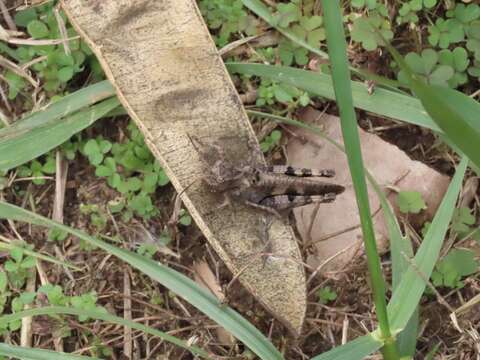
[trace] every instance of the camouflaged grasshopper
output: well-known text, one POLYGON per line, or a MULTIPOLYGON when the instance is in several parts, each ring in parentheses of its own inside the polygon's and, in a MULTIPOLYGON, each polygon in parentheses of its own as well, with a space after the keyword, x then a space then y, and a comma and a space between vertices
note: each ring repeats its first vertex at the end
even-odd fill
MULTIPOLYGON (((331 178, 336 174, 333 170, 319 170, 276 165, 272 166, 258 165, 251 159, 243 163, 235 163, 228 161, 220 144, 204 142, 194 137, 188 136, 204 164, 204 172, 203 181, 212 192, 224 194, 225 200, 224 205, 228 205, 232 199, 241 202, 249 206, 263 210, 281 217, 285 216, 291 209, 313 203, 328 203, 334 201, 337 195, 346 190, 343 186, 318 180, 322 177, 331 178)), ((249 143, 249 148, 253 149, 253 145, 249 143)))

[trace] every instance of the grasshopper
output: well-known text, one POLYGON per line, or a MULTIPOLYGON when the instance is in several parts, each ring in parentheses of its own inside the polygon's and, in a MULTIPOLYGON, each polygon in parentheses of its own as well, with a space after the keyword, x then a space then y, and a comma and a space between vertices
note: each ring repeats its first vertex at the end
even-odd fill
MULTIPOLYGON (((282 218, 294 208, 314 203, 328 203, 334 201, 337 195, 342 193, 345 189, 343 186, 320 180, 319 178, 330 178, 335 176, 334 170, 320 170, 278 165, 268 166, 256 163, 250 158, 245 162, 235 163, 228 161, 225 152, 219 144, 204 142, 194 137, 189 137, 203 164, 204 175, 202 179, 211 192, 224 194, 225 200, 224 205, 230 204, 230 200, 238 201, 252 207, 266 211, 282 218)), ((249 144, 249 148, 254 148, 253 144, 249 144)))

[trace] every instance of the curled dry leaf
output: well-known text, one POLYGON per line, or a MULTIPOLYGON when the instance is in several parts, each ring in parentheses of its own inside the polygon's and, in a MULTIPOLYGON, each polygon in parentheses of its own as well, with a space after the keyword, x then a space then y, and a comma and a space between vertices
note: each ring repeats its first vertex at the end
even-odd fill
MULTIPOLYGON (((304 243, 313 244, 315 252, 307 261, 315 269, 334 255, 339 254, 325 266, 322 270, 340 270, 362 251, 362 236, 356 201, 346 158, 343 152, 327 141, 308 131, 294 129, 298 137, 288 142, 287 152, 290 164, 310 168, 330 168, 336 171, 335 181, 346 187, 346 191, 332 204, 322 204, 316 211, 315 206, 306 206, 295 211, 297 226, 304 243)), ((401 190, 412 190, 420 192, 427 205, 427 209, 418 215, 408 219, 416 223, 422 222, 434 214, 448 186, 449 178, 439 173, 420 162, 411 160, 404 152, 395 146, 384 141, 377 136, 359 129, 362 148, 362 154, 367 168, 382 187, 392 185, 401 190)), ((339 118, 322 113, 312 108, 307 108, 302 115, 302 121, 322 127, 327 136, 341 144, 342 140, 339 118)), ((371 210, 373 214, 378 246, 382 250, 386 249, 388 236, 378 199, 373 189, 369 188, 371 210)), ((388 190, 390 200, 395 204, 395 194, 388 190)))

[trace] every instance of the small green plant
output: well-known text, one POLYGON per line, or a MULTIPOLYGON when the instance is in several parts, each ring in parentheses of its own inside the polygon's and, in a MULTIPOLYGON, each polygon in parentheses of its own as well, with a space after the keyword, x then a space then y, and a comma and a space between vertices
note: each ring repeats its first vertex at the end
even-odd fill
MULTIPOLYGON (((11 294, 12 293, 8 291, 8 279, 7 274, 4 270, 0 268, 0 314, 4 313, 3 312, 8 299, 11 294)), ((1 331, 1 327, 0 325, 0 329, 1 331)))
POLYGON ((420 193, 416 191, 400 191, 398 195, 397 202, 399 208, 402 213, 408 213, 417 214, 421 211, 427 208, 427 207, 420 193))
POLYGON ((390 40, 393 38, 393 33, 391 30, 391 26, 389 21, 378 13, 373 13, 367 17, 363 16, 356 18, 353 22, 351 32, 351 37, 354 42, 360 43, 365 50, 370 51, 377 49, 377 47, 383 44, 383 39, 390 40))
POLYGON ((282 135, 281 131, 277 130, 273 130, 268 136, 266 136, 260 144, 261 150, 265 153, 271 150, 276 146, 278 145, 281 139, 282 135))
POLYGON ((464 25, 469 25, 471 22, 480 18, 480 7, 478 4, 472 3, 468 5, 456 2, 454 9, 449 9, 446 13, 447 17, 456 19, 457 20, 464 25))
POLYGON ((471 251, 462 249, 453 249, 442 259, 437 263, 431 277, 433 285, 436 287, 461 288, 465 285, 461 280, 464 277, 476 273, 479 269, 479 262, 475 260, 475 253, 471 251))
POLYGON ((106 227, 108 223, 108 214, 99 205, 95 204, 80 204, 80 212, 84 215, 89 216, 89 223, 94 227, 96 232, 99 233, 103 231, 106 227))
POLYGON ((454 18, 452 19, 448 19, 438 18, 434 24, 429 26, 428 29, 429 33, 428 40, 431 46, 438 46, 443 49, 448 48, 452 44, 454 44, 463 41, 465 36, 464 28, 461 22, 454 18))
POLYGON ((468 77, 466 72, 470 62, 467 51, 462 47, 457 47, 452 50, 445 49, 440 51, 438 54, 439 60, 439 64, 444 66, 448 66, 453 69, 454 74, 447 82, 448 86, 452 88, 457 88, 458 86, 466 84, 468 80, 468 77))
POLYGON ((476 61, 480 61, 480 20, 479 20, 472 22, 467 31, 467 41, 466 46, 468 50, 472 52, 476 61))
MULTIPOLYGON (((20 312, 24 309, 25 305, 27 305, 31 304, 34 300, 36 296, 36 293, 26 292, 22 292, 19 297, 16 297, 12 299, 11 303, 11 307, 12 313, 20 312)), ((22 323, 20 318, 17 320, 9 323, 9 330, 11 331, 15 331, 19 329, 20 329, 22 323)))
POLYGON ((114 353, 112 348, 104 344, 104 342, 99 338, 95 336, 94 336, 90 343, 92 347, 91 351, 93 356, 103 358, 110 358, 112 357, 114 353))
POLYGON ((257 106, 273 105, 276 102, 285 103, 291 107, 295 107, 297 103, 304 107, 310 103, 310 98, 307 92, 302 91, 297 88, 284 83, 273 82, 270 79, 262 78, 261 83, 257 90, 258 97, 256 103, 257 106))
POLYGON ((156 244, 150 243, 142 243, 137 249, 137 253, 144 256, 148 258, 152 258, 157 252, 158 251, 158 247, 156 244))
POLYGON ((455 210, 452 221, 451 230, 453 231, 461 237, 470 236, 476 240, 480 240, 480 231, 475 231, 479 227, 475 226, 476 220, 475 216, 472 214, 470 209, 466 207, 461 207, 455 210))
MULTIPOLYGON (((279 3, 274 14, 274 24, 279 27, 284 29, 288 29, 299 39, 305 42, 312 47, 319 49, 321 44, 325 39, 325 31, 323 25, 323 17, 314 13, 314 2, 311 0, 294 0, 288 3, 279 3)), ((291 65, 295 63, 299 65, 306 65, 308 61, 308 50, 296 43, 291 42, 289 39, 284 38, 279 42, 278 51, 281 62, 285 65, 291 65)))
POLYGON ((409 0, 411 1, 404 2, 398 11, 398 15, 396 19, 397 24, 401 24, 408 23, 416 24, 419 20, 418 13, 425 8, 426 9, 430 9, 437 5, 437 0, 409 0))
POLYGON ((358 9, 362 8, 367 7, 367 9, 372 10, 376 8, 377 8, 378 5, 377 0, 352 0, 351 2, 351 6, 358 9))
POLYGON ((330 286, 327 286, 318 290, 317 290, 316 294, 319 302, 323 304, 333 301, 337 298, 337 293, 333 290, 332 290, 330 286))
POLYGON ((218 46, 223 46, 228 43, 234 33, 244 32, 248 35, 256 35, 257 33, 258 20, 246 11, 241 0, 199 0, 199 6, 200 10, 207 23, 209 28, 218 32, 215 37, 215 41, 218 46))
POLYGON ((32 183, 36 185, 42 185, 46 183, 46 176, 55 174, 56 170, 56 162, 54 157, 52 154, 48 154, 43 164, 40 160, 34 160, 29 163, 18 168, 18 176, 23 177, 32 177, 32 183))
POLYGON ((48 300, 49 304, 53 306, 67 306, 69 301, 69 300, 68 296, 64 295, 63 290, 59 285, 48 284, 44 284, 46 285, 42 285, 38 290, 38 293, 46 295, 48 300))
POLYGON ((179 215, 180 217, 178 223, 184 226, 190 226, 192 222, 192 219, 188 212, 184 209, 181 209, 179 215))
POLYGON ((51 241, 62 242, 68 237, 68 233, 64 231, 57 228, 51 228, 48 233, 48 240, 51 241))
MULTIPOLYGON (((0 51, 11 57, 20 64, 24 64, 43 57, 43 61, 36 62, 30 67, 43 82, 43 88, 50 97, 60 94, 66 89, 69 81, 78 73, 84 71, 85 64, 93 64, 98 62, 93 54, 83 41, 76 39, 69 41, 68 45, 71 52, 66 54, 63 44, 55 45, 45 45, 39 46, 21 45, 13 49, 5 47, 0 51)), ((53 12, 54 2, 48 2, 42 5, 25 9, 17 12, 14 18, 16 25, 20 28, 25 28, 27 33, 35 40, 60 39, 61 35, 58 22, 53 12)), ((18 74, 9 71, 4 75, 9 87, 8 99, 15 99, 20 92, 29 84, 18 74)), ((66 16, 61 12, 60 17, 66 24, 67 36, 71 38, 77 35, 75 31, 66 21, 66 16)), ((101 71, 99 66, 92 66, 96 73, 101 77, 101 71)))
POLYGON ((15 244, 17 245, 10 250, 9 255, 9 259, 5 263, 4 268, 8 274, 8 278, 11 284, 14 288, 19 289, 23 287, 26 281, 32 274, 31 269, 36 266, 36 259, 32 256, 25 255, 24 250, 20 245, 23 244, 15 244))
POLYGON ((168 184, 169 180, 164 171, 150 152, 144 141, 143 136, 131 121, 127 128, 129 135, 120 143, 112 143, 100 137, 88 140, 82 148, 82 152, 94 167, 96 176, 106 178, 108 185, 119 192, 121 196, 109 202, 108 207, 112 213, 122 213, 124 220, 128 220, 135 214, 147 219, 157 214, 157 210, 153 203, 152 196, 158 186, 164 186, 168 184))
MULTIPOLYGON (((414 52, 410 52, 405 56, 405 60, 412 70, 422 78, 429 83, 437 85, 448 86, 449 82, 455 75, 455 70, 449 65, 439 63, 440 58, 439 53, 432 49, 424 49, 420 55, 414 52)), ((398 74, 399 81, 405 84, 408 84, 407 75, 401 70, 398 74)), ((447 61, 450 57, 448 53, 443 54, 444 61, 447 61)), ((464 64, 459 63, 458 68, 462 69, 464 64)), ((453 55, 452 53, 452 62, 454 62, 453 55)), ((454 83, 452 79, 452 84, 454 83)))

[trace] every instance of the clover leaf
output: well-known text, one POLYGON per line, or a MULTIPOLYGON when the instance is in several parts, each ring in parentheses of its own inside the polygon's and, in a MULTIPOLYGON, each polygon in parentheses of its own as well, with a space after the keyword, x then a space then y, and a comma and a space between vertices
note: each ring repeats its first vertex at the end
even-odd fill
POLYGON ((402 213, 409 213, 418 214, 422 210, 426 209, 427 207, 420 193, 416 191, 401 191, 398 195, 397 201, 399 208, 402 213))
POLYGON ((377 0, 352 0, 351 3, 351 5, 355 8, 362 8, 366 6, 369 10, 372 10, 376 8, 378 4, 377 5, 377 0))
POLYGON ((443 286, 453 288, 462 288, 464 285, 460 278, 470 275, 478 271, 479 262, 475 260, 475 253, 471 251, 462 249, 454 249, 438 262, 432 275, 432 281, 435 286, 443 286))
POLYGON ((447 81, 448 85, 452 88, 456 88, 460 85, 467 83, 468 79, 466 72, 470 62, 467 51, 461 47, 456 47, 453 51, 446 49, 442 50, 438 53, 439 59, 439 63, 442 65, 446 65, 454 69, 454 75, 447 81))
POLYGON ((480 61, 474 61, 473 65, 468 68, 468 72, 470 75, 478 78, 479 81, 480 79, 480 61))
POLYGON ((467 24, 471 22, 480 18, 480 5, 471 3, 467 5, 463 4, 458 4, 451 10, 447 10, 447 17, 454 18, 464 24, 467 24))
POLYGON ((374 51, 379 45, 383 45, 383 39, 390 40, 393 38, 393 33, 391 30, 390 23, 379 15, 375 13, 368 17, 362 16, 354 20, 351 31, 351 37, 353 41, 360 42, 363 48, 368 51, 374 51))
POLYGON ((470 209, 466 207, 461 207, 455 210, 454 215, 452 221, 452 227, 451 225, 452 230, 461 235, 465 234, 471 231, 471 226, 475 224, 475 216, 472 215, 470 209))
POLYGON ((478 20, 471 23, 467 30, 467 44, 466 42, 467 49, 474 53, 475 60, 480 61, 480 20, 478 20))
POLYGON ((299 20, 301 16, 301 12, 299 7, 294 1, 285 4, 283 3, 278 4, 276 13, 274 16, 274 24, 280 27, 284 28, 288 28, 290 24, 299 20))
MULTIPOLYGON (((452 66, 440 64, 438 63, 439 59, 439 54, 432 49, 424 49, 420 55, 414 52, 410 52, 405 56, 405 60, 409 67, 417 74, 429 83, 444 86, 448 86, 448 82, 454 75, 454 70, 452 66)), ((408 78, 402 69, 398 74, 399 81, 405 84, 408 84, 408 78)))
POLYGON ((459 42, 464 40, 465 35, 463 26, 461 22, 455 19, 446 19, 438 18, 435 23, 435 25, 428 26, 429 33, 428 40, 431 46, 438 46, 443 49, 448 48, 450 44, 459 42))

